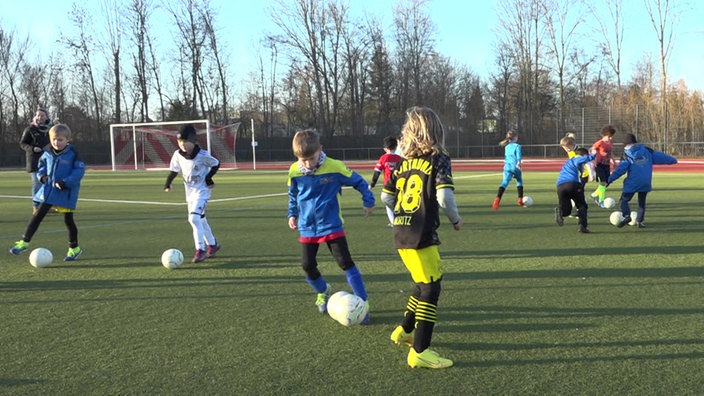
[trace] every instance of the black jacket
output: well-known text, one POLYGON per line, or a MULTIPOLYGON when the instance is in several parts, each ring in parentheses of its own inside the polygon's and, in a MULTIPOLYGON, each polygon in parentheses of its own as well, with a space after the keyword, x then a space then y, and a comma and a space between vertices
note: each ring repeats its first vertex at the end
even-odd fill
POLYGON ((33 147, 38 147, 44 149, 49 143, 49 137, 48 132, 50 125, 47 121, 47 124, 39 126, 33 124, 27 127, 23 132, 20 141, 20 148, 26 152, 26 168, 27 172, 36 172, 38 169, 38 163, 39 159, 43 153, 43 151, 35 152, 33 147))

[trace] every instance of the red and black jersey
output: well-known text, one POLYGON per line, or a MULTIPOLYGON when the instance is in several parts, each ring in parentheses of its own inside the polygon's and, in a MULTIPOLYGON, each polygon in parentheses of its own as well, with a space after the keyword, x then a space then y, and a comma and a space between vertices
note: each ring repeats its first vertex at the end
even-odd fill
MULTIPOLYGON (((385 185, 393 171, 396 167, 403 159, 400 155, 392 153, 384 153, 379 159, 375 166, 374 171, 383 174, 383 182, 385 185)), ((376 183, 376 179, 379 175, 374 175, 373 181, 372 185, 376 183)))
POLYGON ((384 192, 395 196, 396 200, 394 208, 395 217, 393 227, 395 247, 399 249, 420 249, 433 245, 440 244, 437 232, 440 222, 439 215, 439 205, 437 199, 437 190, 443 188, 454 188, 451 167, 451 161, 448 152, 443 152, 436 155, 405 159, 397 167, 384 187, 384 192))

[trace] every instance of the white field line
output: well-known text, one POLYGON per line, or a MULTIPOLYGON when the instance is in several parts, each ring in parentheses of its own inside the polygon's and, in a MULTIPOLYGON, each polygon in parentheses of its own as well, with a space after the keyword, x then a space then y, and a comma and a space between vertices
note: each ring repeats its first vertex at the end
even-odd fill
MULTIPOLYGON (((125 204, 152 205, 179 206, 185 206, 186 202, 162 202, 152 201, 130 200, 116 200, 108 199, 86 198, 79 198, 79 201, 84 202, 112 203, 125 204)), ((208 201, 212 203, 221 202, 240 201, 273 197, 286 196, 288 193, 277 193, 273 194, 266 194, 249 196, 214 199, 208 201)), ((502 174, 500 173, 490 173, 492 174, 471 175, 455 177, 456 180, 461 179, 487 177, 493 177, 502 174)), ((11 199, 29 199, 29 196, 4 195, 0 195, 0 198, 11 199)))
MULTIPOLYGON (((139 201, 135 200, 118 200, 85 198, 79 198, 79 201, 90 202, 124 204, 149 205, 186 206, 185 202, 176 203, 170 202, 139 201)), ((154 217, 135 220, 130 220, 90 225, 88 226, 80 226, 79 229, 82 230, 136 224, 155 221, 154 217)), ((288 193, 278 193, 274 194, 266 194, 249 196, 218 199, 211 199, 209 203, 252 200, 265 198, 286 196, 288 193)), ((471 175, 456 177, 455 179, 462 179, 486 177, 495 177, 502 173, 490 173, 492 174, 471 175)), ((39 230, 38 234, 43 234, 66 233, 65 227, 60 227, 56 229, 45 230, 39 230)), ((0 195, 0 199, 18 199, 29 200, 30 196, 0 195)), ((170 219, 176 219, 184 216, 179 215, 175 216, 159 217, 163 220, 170 219)), ((0 235, 0 238, 8 238, 17 237, 17 234, 0 235)), ((240 208, 237 210, 245 210, 248 208, 240 208)))

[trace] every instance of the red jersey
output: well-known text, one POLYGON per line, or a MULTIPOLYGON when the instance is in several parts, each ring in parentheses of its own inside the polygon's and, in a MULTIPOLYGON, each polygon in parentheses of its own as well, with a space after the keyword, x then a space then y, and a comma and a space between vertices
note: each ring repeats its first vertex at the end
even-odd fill
POLYGON ((379 158, 378 162, 375 166, 374 171, 377 172, 383 173, 383 184, 385 185, 391 175, 396 167, 403 159, 402 157, 396 154, 392 153, 385 153, 379 158))
POLYGON ((612 157, 612 153, 613 145, 611 141, 600 140, 595 142, 591 149, 596 150, 596 158, 595 160, 596 164, 610 164, 611 159, 612 157))

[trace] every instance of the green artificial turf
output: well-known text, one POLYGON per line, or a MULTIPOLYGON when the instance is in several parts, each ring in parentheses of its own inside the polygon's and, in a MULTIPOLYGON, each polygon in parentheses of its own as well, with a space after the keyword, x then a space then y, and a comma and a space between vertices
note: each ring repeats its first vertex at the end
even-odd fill
MULTIPOLYGON (((221 171, 207 212, 210 224, 223 247, 216 258, 192 265, 193 244, 180 178, 168 195, 162 190, 166 172, 127 172, 89 171, 84 178, 76 219, 83 254, 77 262, 63 263, 67 234, 60 214, 48 214, 30 247, 48 247, 56 257, 50 267, 38 270, 29 265, 27 252, 18 257, 6 252, 23 232, 31 213, 26 172, 3 172, 1 236, 6 251, 0 258, 0 395, 397 395, 420 394, 447 395, 697 395, 704 390, 704 216, 700 175, 693 173, 657 173, 648 201, 647 228, 615 228, 607 221, 611 210, 589 206, 590 234, 579 234, 575 219, 567 218, 562 228, 553 223, 556 173, 526 173, 525 190, 536 202, 530 209, 515 205, 515 185, 509 186, 499 212, 490 209, 501 175, 494 172, 455 172, 456 197, 465 226, 458 233, 442 218, 440 249, 445 271, 433 348, 456 363, 447 370, 410 369, 406 363, 407 348, 394 345, 388 337, 401 318, 412 283, 395 251, 383 208, 379 206, 372 217, 364 217, 358 193, 345 189, 343 199, 347 235, 352 254, 366 281, 372 310, 371 325, 346 328, 316 311, 314 294, 299 267, 300 249, 296 233, 287 227, 286 171, 221 171), (166 270, 159 262, 162 251, 173 246, 183 251, 187 262, 178 270, 166 270)), ((349 290, 343 273, 334 263, 326 248, 319 253, 320 270, 336 290, 349 290)), ((606 194, 618 199, 621 182, 616 182, 606 194)))

